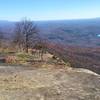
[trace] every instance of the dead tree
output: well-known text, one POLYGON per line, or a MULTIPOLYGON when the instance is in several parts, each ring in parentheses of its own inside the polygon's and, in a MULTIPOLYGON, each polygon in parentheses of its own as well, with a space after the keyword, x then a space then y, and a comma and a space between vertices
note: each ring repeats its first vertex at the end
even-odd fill
POLYGON ((35 24, 31 21, 24 19, 26 20, 19 21, 21 22, 16 23, 15 32, 14 42, 18 45, 19 48, 23 50, 27 53, 28 53, 28 49, 32 47, 31 46, 33 43, 33 39, 35 34, 37 34, 37 28, 35 24))

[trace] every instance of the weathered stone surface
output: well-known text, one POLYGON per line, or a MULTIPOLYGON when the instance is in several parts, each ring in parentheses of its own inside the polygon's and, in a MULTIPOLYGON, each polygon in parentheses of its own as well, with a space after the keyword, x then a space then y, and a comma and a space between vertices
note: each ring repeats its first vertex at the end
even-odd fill
POLYGON ((1 66, 0 69, 0 100, 100 100, 100 76, 90 71, 82 69, 60 69, 40 68, 36 69, 29 67, 30 68, 20 67, 5 67, 1 66))

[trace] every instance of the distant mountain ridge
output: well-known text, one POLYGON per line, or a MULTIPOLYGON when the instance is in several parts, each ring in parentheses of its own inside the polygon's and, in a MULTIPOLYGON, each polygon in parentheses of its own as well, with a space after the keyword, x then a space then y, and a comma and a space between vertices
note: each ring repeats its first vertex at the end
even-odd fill
MULTIPOLYGON (((85 19, 69 20, 63 20, 47 21, 35 21, 35 24, 36 22, 38 28, 40 31, 40 36, 47 39, 52 42, 60 43, 65 45, 68 44, 72 45, 87 46, 100 46, 100 37, 97 36, 100 34, 100 18, 96 18, 94 19, 85 19)), ((16 22, 3 20, 0 20, 0 28, 5 34, 5 36, 10 38, 11 37, 14 35, 14 31, 13 33, 14 27, 16 22)))

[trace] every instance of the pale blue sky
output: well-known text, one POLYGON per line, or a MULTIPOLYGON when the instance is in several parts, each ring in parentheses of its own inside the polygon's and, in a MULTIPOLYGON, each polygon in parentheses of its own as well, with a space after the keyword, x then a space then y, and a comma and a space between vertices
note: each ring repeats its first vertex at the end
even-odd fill
POLYGON ((100 17, 100 0, 0 0, 0 20, 10 20, 14 21, 19 20, 24 17, 30 18, 32 20, 51 20, 68 19, 72 19, 89 18, 93 18, 100 17))

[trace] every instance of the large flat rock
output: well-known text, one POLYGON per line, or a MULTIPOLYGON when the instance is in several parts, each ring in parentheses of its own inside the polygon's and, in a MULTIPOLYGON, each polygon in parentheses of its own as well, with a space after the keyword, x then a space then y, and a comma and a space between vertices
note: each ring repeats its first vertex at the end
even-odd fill
POLYGON ((8 67, 1 66, 0 69, 0 100, 100 100, 100 76, 88 70, 80 69, 61 69, 43 68, 33 68, 15 67, 14 66, 12 67, 8 66, 8 67))

